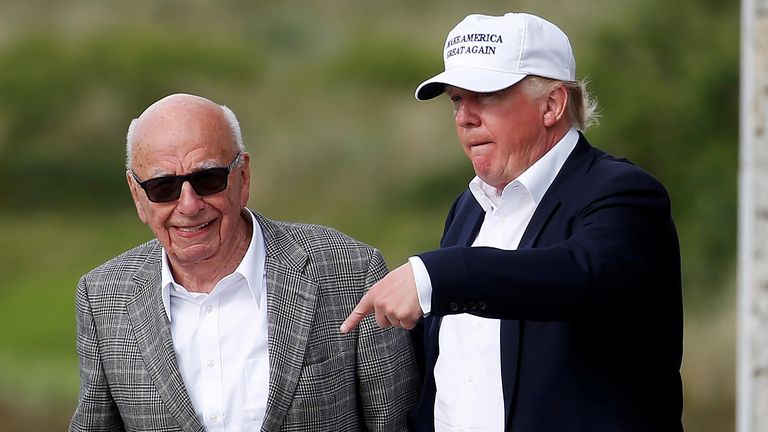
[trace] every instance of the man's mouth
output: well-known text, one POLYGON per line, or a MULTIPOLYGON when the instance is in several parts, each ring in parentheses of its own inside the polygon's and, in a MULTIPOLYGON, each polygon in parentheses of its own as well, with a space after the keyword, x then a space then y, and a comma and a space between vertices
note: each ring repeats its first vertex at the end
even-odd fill
POLYGON ((196 226, 186 227, 179 226, 177 229, 183 232, 185 232, 190 233, 198 231, 204 228, 210 224, 210 222, 206 223, 204 223, 196 226))
POLYGON ((490 142, 478 142, 474 143, 470 143, 468 147, 471 150, 478 150, 491 144, 493 144, 490 142))

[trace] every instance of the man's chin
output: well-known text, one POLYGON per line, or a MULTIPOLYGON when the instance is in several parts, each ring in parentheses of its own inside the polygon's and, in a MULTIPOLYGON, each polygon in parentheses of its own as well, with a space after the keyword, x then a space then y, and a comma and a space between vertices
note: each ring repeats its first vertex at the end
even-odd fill
POLYGON ((201 264, 210 259, 213 255, 213 251, 209 244, 196 244, 191 246, 180 247, 176 245, 173 246, 173 251, 169 256, 170 259, 177 264, 188 266, 187 265, 201 264))

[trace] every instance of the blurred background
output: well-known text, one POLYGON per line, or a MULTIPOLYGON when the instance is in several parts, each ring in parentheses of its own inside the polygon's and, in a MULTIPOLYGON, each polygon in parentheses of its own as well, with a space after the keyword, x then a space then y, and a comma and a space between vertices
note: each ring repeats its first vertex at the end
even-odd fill
POLYGON ((238 114, 252 159, 251 207, 272 218, 330 225, 381 249, 391 269, 415 252, 437 247, 448 206, 473 175, 452 130, 452 106, 444 97, 421 103, 412 98, 416 84, 442 69, 442 47, 447 32, 468 13, 502 14, 507 11, 528 11, 548 18, 569 33, 576 54, 578 78, 588 77, 601 106, 601 125, 586 133, 593 145, 636 162, 661 180, 669 189, 682 246, 686 316, 684 359, 685 426, 693 432, 734 430, 736 200, 738 147, 739 2, 716 0, 563 0, 537 1, 379 0, 269 1, 135 0, 128 2, 97 0, 0 0, 0 227, 0 380, 0 431, 64 430, 77 401, 78 373, 75 343, 74 292, 79 276, 114 255, 152 237, 136 217, 124 178, 124 138, 129 121, 158 98, 178 91, 199 94, 230 107, 238 114))

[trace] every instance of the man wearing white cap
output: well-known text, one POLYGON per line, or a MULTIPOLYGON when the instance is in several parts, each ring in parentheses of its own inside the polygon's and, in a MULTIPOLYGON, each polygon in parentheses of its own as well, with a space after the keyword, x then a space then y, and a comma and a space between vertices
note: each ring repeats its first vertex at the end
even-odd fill
POLYGON ((444 93, 452 100, 458 138, 477 175, 454 203, 448 215, 440 249, 416 255, 372 287, 341 327, 348 332, 366 315, 374 312, 379 326, 411 328, 424 378, 421 399, 410 415, 410 430, 419 431, 681 431, 682 393, 680 371, 682 352, 682 297, 679 248, 666 190, 655 178, 629 162, 611 156, 591 146, 582 133, 592 123, 595 105, 575 75, 575 63, 568 37, 552 23, 530 14, 510 13, 500 17, 469 15, 449 33, 444 49, 445 71, 422 83, 416 90, 416 99, 427 100, 444 93))

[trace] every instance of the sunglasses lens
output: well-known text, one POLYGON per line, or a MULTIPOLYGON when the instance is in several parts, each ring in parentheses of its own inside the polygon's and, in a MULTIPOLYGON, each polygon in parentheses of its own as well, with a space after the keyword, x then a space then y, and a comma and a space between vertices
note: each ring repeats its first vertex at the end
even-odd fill
POLYGON ((201 196, 205 196, 217 193, 226 189, 228 183, 229 167, 221 167, 208 169, 190 174, 181 176, 170 176, 154 178, 140 183, 150 201, 160 203, 174 201, 180 197, 182 186, 185 181, 189 181, 195 192, 201 196))
POLYGON ((159 177, 145 182, 145 190, 148 198, 154 202, 168 202, 178 199, 181 190, 182 180, 177 177, 159 177))
POLYGON ((214 194, 222 191, 227 188, 229 170, 225 167, 221 168, 215 168, 209 169, 192 174, 189 179, 190 183, 197 194, 203 196, 214 194))

